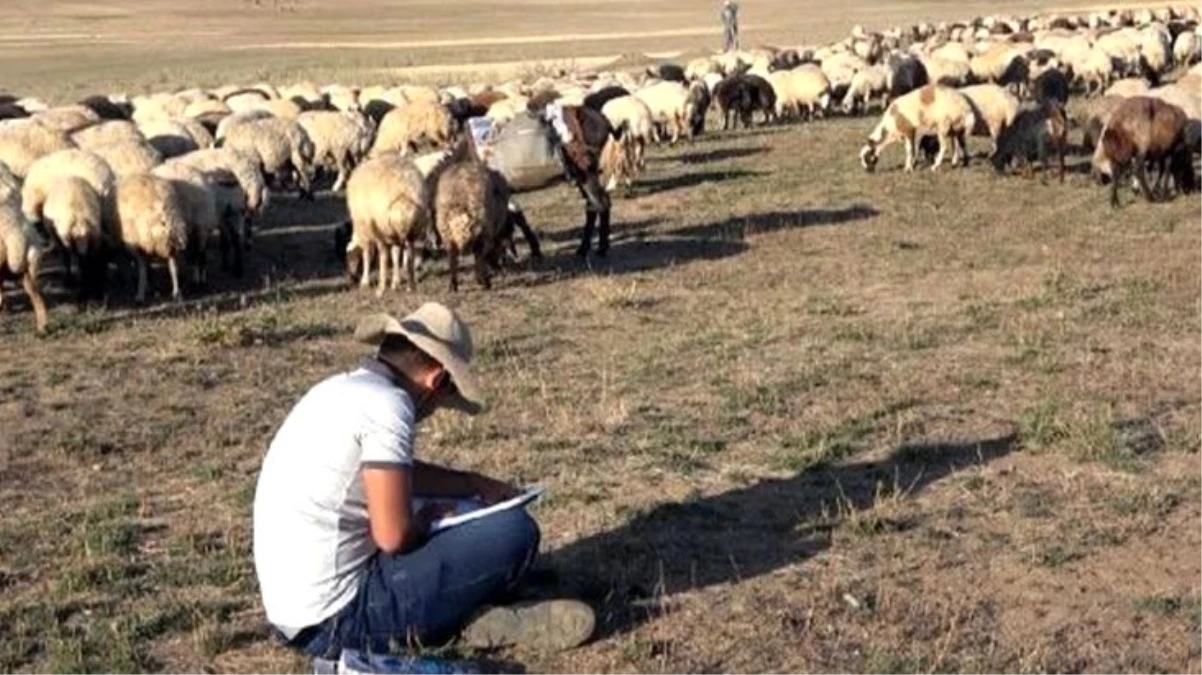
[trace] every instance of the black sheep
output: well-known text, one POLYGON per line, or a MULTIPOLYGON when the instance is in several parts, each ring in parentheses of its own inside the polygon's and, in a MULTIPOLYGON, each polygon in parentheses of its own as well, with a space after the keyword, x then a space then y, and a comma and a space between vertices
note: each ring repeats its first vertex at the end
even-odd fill
POLYGON ((117 103, 103 96, 97 95, 92 95, 80 101, 79 104, 90 109, 98 115, 102 120, 127 120, 132 116, 133 106, 128 103, 117 103))
POLYGON ((687 82, 684 70, 681 66, 671 63, 663 63, 651 68, 647 68, 648 75, 667 81, 673 81, 683 83, 687 82))
POLYGON ((890 88, 890 100, 894 100, 929 83, 929 77, 925 67, 918 59, 907 57, 890 60, 889 64, 892 74, 890 88))
POLYGON ((588 94, 583 100, 583 106, 600 112, 605 104, 611 100, 625 96, 630 95, 630 92, 622 86, 615 85, 605 87, 595 92, 588 94))
POLYGON ((1055 68, 1050 68, 1039 75, 1032 83, 1033 94, 1036 102, 1042 105, 1049 101, 1057 101, 1062 107, 1068 104, 1070 82, 1063 72, 1055 68))

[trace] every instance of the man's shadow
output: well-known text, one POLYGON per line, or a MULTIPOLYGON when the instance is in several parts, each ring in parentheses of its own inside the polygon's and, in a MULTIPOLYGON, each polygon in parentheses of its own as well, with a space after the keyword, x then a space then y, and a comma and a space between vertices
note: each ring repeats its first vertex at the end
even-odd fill
POLYGON ((577 541, 547 554, 538 567, 551 577, 557 592, 588 600, 599 611, 598 639, 627 631, 653 616, 662 597, 688 590, 753 578, 808 559, 830 547, 832 530, 850 520, 875 531, 898 531, 914 527, 918 522, 892 520, 886 514, 870 511, 877 499, 893 490, 902 499, 911 498, 933 483, 961 469, 988 462, 1012 452, 1017 442, 1017 431, 1010 430, 987 437, 959 442, 900 446, 886 460, 814 467, 788 478, 768 480, 741 489, 681 503, 666 503, 639 515, 621 527, 577 541))

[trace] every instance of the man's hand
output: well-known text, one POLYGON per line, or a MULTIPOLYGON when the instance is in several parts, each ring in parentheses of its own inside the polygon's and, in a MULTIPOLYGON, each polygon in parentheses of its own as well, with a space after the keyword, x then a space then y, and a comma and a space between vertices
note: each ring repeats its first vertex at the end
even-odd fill
POLYGON ((423 533, 428 534, 433 523, 444 517, 454 514, 456 509, 455 503, 450 501, 432 501, 423 505, 421 509, 415 515, 423 533))
POLYGON ((517 496, 521 493, 519 489, 507 483, 490 478, 477 473, 473 473, 468 476, 472 488, 487 505, 493 504, 507 500, 517 496))

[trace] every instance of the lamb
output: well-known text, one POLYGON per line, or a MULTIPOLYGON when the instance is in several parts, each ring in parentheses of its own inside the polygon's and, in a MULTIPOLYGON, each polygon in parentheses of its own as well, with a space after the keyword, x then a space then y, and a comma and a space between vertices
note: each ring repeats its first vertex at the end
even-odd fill
POLYGON ((190 240, 198 231, 189 228, 185 203, 171 181, 149 174, 138 174, 125 177, 117 181, 106 203, 106 220, 112 236, 123 244, 136 261, 138 277, 135 299, 139 304, 145 302, 147 290, 149 258, 155 257, 166 261, 172 289, 171 297, 175 301, 182 300, 179 276, 179 264, 190 251, 195 255, 201 251, 196 242, 190 240))
POLYGON ((1103 184, 1110 182, 1110 200, 1112 208, 1119 206, 1118 187, 1123 172, 1132 170, 1143 193, 1148 201, 1155 201, 1159 196, 1148 183, 1146 169, 1149 161, 1159 167, 1162 179, 1166 168, 1171 170, 1180 190, 1187 193, 1193 190, 1196 184, 1190 152, 1185 140, 1186 116, 1179 108, 1153 97, 1134 97, 1125 100, 1115 109, 1102 133, 1092 158, 1093 170, 1103 184))
POLYGON ((114 183, 114 175, 108 164, 98 155, 88 151, 76 149, 60 151, 43 157, 31 165, 22 188, 21 198, 24 215, 31 223, 41 222, 43 207, 51 187, 61 177, 76 176, 82 178, 103 198, 110 192, 114 183))
POLYGON ((451 292, 458 292, 458 259, 461 252, 472 250, 477 280, 483 288, 490 289, 489 266, 495 262, 500 252, 500 238, 505 228, 510 191, 504 177, 481 162, 464 139, 442 165, 434 171, 434 191, 432 197, 435 226, 448 254, 451 292))
MULTIPOLYGON (((47 324, 47 312, 45 302, 40 292, 38 278, 42 250, 35 244, 36 236, 31 225, 23 216, 20 207, 12 200, 0 202, 0 282, 6 279, 18 279, 29 298, 35 314, 35 330, 39 335, 45 332, 47 324)), ((3 309, 3 293, 0 293, 0 309, 3 309)))
POLYGON ((997 84, 981 84, 958 89, 966 97, 973 110, 976 123, 972 131, 973 135, 990 137, 992 143, 989 155, 991 157, 996 153, 998 139, 1003 130, 1013 123, 1019 108, 1019 102, 1016 96, 997 84))
POLYGON ((871 101, 879 98, 882 110, 887 103, 890 93, 889 86, 890 72, 889 67, 883 64, 878 64, 858 72, 854 75, 842 102, 842 110, 848 114, 854 114, 866 110, 871 101))
POLYGON ((1013 158, 1026 166, 1028 178, 1033 174, 1030 161, 1032 154, 1040 160, 1045 180, 1049 164, 1048 157, 1049 148, 1056 150, 1059 167, 1059 182, 1064 183, 1068 121, 1062 105, 1053 98, 1046 103, 1021 107, 1012 124, 1004 129, 998 139, 998 149, 993 158, 995 169, 1002 172, 1013 158))
POLYGON ((79 300, 85 299, 91 290, 100 290, 103 280, 105 260, 103 256, 103 211, 101 197, 87 181, 77 176, 64 176, 53 182, 43 207, 43 222, 48 230, 56 237, 58 245, 62 247, 67 275, 71 275, 72 265, 79 271, 79 300))
POLYGON ((229 128, 219 145, 239 151, 258 160, 258 165, 266 176, 274 176, 278 185, 286 185, 290 177, 294 177, 302 196, 312 198, 311 189, 312 163, 314 155, 314 147, 304 130, 296 121, 271 117, 247 121, 229 128))
POLYGON ((348 113, 333 111, 310 111, 301 114, 297 121, 313 143, 313 166, 338 171, 332 190, 337 191, 343 188, 354 167, 366 156, 372 145, 375 129, 369 118, 360 113, 352 112, 348 113))
POLYGON ((600 112, 606 117, 614 128, 624 127, 632 145, 636 167, 642 169, 645 165, 645 146, 653 137, 653 126, 651 110, 642 100, 635 96, 628 95, 609 100, 602 107, 600 112))
POLYGON ((688 89, 680 82, 660 82, 641 89, 634 94, 649 109, 653 125, 652 139, 658 143, 664 137, 659 128, 662 124, 664 131, 669 137, 669 144, 675 144, 683 133, 688 133, 689 129, 688 89))
POLYGON ((768 74, 768 81, 775 95, 776 101, 774 111, 777 117, 791 116, 796 115, 800 117, 804 108, 806 118, 812 120, 818 110, 828 110, 831 102, 831 89, 830 82, 820 69, 801 67, 794 70, 778 71, 768 74))
POLYGON ((347 269, 352 276, 361 271, 360 286, 367 287, 370 281, 372 257, 378 257, 380 270, 376 295, 382 295, 388 280, 388 261, 384 253, 391 253, 393 274, 392 289, 399 289, 401 258, 403 252, 409 289, 416 290, 413 249, 423 240, 430 221, 429 197, 424 178, 410 158, 394 153, 385 153, 367 159, 356 168, 347 183, 347 201, 352 233, 346 252, 347 269))
POLYGON ((33 121, 21 120, 0 126, 0 162, 7 166, 14 176, 24 179, 32 165, 41 158, 56 152, 76 148, 74 142, 63 132, 45 127, 33 121))
POLYGON ((385 153, 408 150, 416 152, 418 144, 425 141, 437 147, 445 146, 451 142, 454 134, 454 122, 447 109, 437 102, 425 101, 416 101, 389 111, 381 120, 375 141, 369 153, 370 157, 377 157, 385 153))
POLYGON ((949 146, 953 146, 953 165, 962 159, 967 163, 967 152, 965 137, 976 125, 975 115, 967 97, 951 87, 929 84, 894 101, 889 105, 877 126, 873 129, 860 153, 861 163, 867 171, 874 171, 881 149, 899 140, 904 142, 906 153, 905 171, 912 171, 914 167, 916 143, 919 132, 930 130, 938 134, 939 150, 931 170, 938 170, 949 146))

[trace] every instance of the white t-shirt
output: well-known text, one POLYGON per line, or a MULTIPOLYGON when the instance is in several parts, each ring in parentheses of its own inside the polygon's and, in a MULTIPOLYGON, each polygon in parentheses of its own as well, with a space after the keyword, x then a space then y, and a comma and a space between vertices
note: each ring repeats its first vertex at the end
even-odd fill
POLYGON ((293 408, 274 437, 263 462, 255 494, 253 544, 256 571, 268 620, 280 628, 297 629, 315 625, 338 612, 354 598, 366 562, 377 550, 370 534, 361 470, 367 464, 411 466, 416 410, 408 393, 395 384, 382 364, 373 364, 331 377, 310 389, 293 408))

